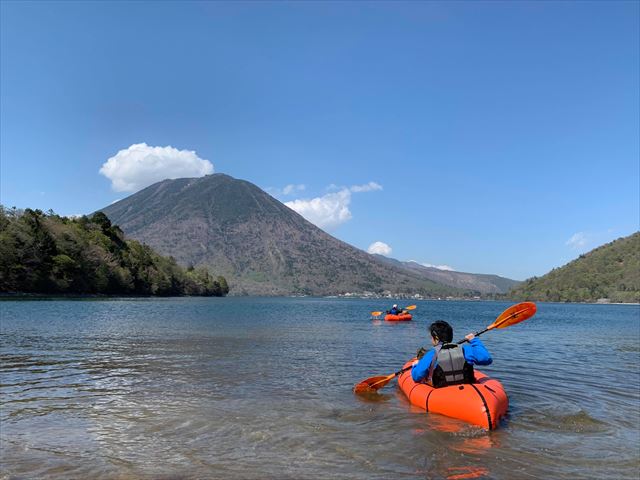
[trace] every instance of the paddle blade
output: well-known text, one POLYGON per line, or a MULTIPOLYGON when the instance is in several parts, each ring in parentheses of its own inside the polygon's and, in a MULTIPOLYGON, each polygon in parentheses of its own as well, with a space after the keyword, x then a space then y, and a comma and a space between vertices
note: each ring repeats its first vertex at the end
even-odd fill
POLYGON ((382 315, 383 312, 379 311, 373 311, 372 313, 371 311, 371 315, 375 317, 382 315))
POLYGON ((495 328, 504 328, 521 322, 531 317, 536 313, 537 308, 534 302, 522 302, 511 307, 505 310, 491 325, 487 327, 487 330, 495 328))
POLYGON ((413 310, 417 308, 417 306, 415 305, 412 305, 404 307, 404 310, 413 310))
POLYGON ((354 393, 369 393, 377 390, 383 387, 387 384, 394 378, 395 374, 393 374, 386 376, 378 376, 369 378, 355 385, 353 389, 354 393))

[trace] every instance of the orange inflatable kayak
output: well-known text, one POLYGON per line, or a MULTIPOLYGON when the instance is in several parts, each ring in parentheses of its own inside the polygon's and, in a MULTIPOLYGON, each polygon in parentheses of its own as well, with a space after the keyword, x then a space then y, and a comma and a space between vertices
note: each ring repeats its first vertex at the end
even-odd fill
MULTIPOLYGON (((438 388, 422 383, 415 383, 411 376, 411 369, 401 374, 397 383, 412 404, 429 412, 437 413, 462 420, 491 430, 497 428, 502 417, 506 414, 508 407, 508 398, 501 383, 474 369, 476 384, 464 384, 438 388)), ((415 358, 404 365, 408 367, 415 358)))
POLYGON ((386 314, 384 318, 385 321, 408 321, 412 320, 412 315, 408 313, 405 313, 397 315, 391 314, 386 314))

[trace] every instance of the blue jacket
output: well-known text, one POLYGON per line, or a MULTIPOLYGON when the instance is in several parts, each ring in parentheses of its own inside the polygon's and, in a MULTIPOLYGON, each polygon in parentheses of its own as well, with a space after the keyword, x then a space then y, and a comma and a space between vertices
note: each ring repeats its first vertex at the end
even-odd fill
MULTIPOLYGON (((463 353, 467 363, 480 365, 489 365, 493 362, 491 356, 482 343, 479 338, 475 337, 469 343, 462 345, 463 353)), ((435 352, 433 348, 423 356, 418 363, 412 368, 411 373, 412 377, 415 382, 419 382, 425 379, 428 375, 431 362, 435 352)), ((434 368, 438 364, 437 359, 434 368)))
POLYGON ((391 314, 395 315, 401 313, 401 310, 397 308, 390 308, 392 309, 388 312, 391 314))

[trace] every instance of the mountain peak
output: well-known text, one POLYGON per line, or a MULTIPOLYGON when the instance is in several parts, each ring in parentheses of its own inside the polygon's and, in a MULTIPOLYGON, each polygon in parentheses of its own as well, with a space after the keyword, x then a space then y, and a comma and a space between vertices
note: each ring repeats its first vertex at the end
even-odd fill
POLYGON ((331 236, 250 182, 219 173, 197 178, 185 178, 161 181, 103 209, 104 213, 128 235, 151 246, 161 253, 172 256, 183 265, 207 266, 214 272, 228 278, 232 293, 269 295, 300 294, 321 295, 368 291, 375 292, 390 291, 399 293, 433 295, 462 294, 463 290, 444 286, 399 265, 385 264, 367 253, 331 236))

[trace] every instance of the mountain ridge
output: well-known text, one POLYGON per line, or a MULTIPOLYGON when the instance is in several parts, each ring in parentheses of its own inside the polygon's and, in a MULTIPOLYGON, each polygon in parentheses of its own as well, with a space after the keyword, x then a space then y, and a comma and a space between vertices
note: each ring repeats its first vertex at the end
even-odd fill
POLYGON ((402 261, 376 254, 381 261, 396 265, 399 265, 406 269, 414 271, 431 280, 442 284, 457 288, 474 290, 482 294, 504 294, 521 282, 493 274, 482 274, 444 270, 433 267, 428 267, 420 264, 414 261, 402 261))
POLYGON ((474 296, 478 290, 458 288, 433 281, 422 273, 387 263, 328 234, 279 201, 248 181, 237 179, 225 174, 212 174, 205 177, 163 180, 101 210, 130 237, 148 244, 163 254, 172 256, 183 265, 206 266, 228 279, 232 294, 269 295, 331 295, 354 292, 392 293, 431 296, 474 296))
POLYGON ((509 297, 518 300, 550 301, 559 302, 597 302, 640 303, 640 231, 626 237, 622 237, 600 246, 562 266, 554 269, 541 277, 533 277, 524 281, 509 292, 509 297))

